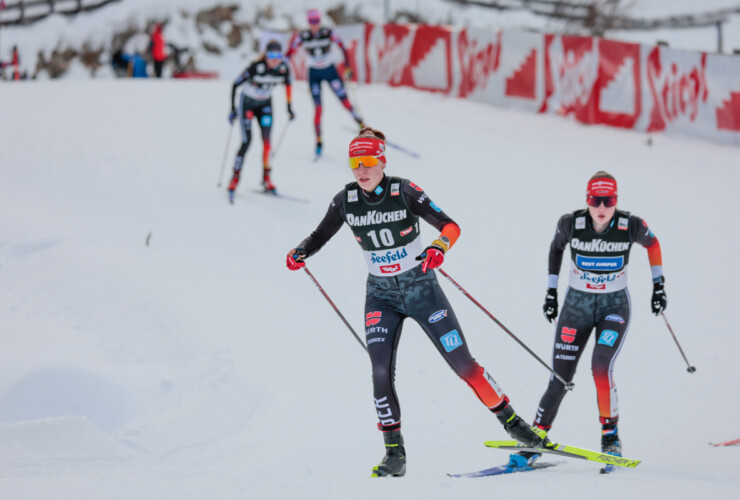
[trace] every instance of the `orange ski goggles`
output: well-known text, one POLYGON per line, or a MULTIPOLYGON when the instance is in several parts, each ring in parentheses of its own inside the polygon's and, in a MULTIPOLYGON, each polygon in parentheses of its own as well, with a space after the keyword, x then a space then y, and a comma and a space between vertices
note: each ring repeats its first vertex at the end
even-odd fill
POLYGON ((381 160, 385 162, 385 158, 382 154, 378 156, 369 156, 349 157, 349 164, 352 169, 357 169, 361 164, 366 167, 372 167, 378 164, 381 160))

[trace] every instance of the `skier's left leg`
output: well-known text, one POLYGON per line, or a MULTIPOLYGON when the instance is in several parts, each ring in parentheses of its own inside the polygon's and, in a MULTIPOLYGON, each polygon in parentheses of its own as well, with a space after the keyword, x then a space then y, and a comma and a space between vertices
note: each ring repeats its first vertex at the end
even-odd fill
POLYGON ((321 82, 323 81, 322 70, 311 68, 309 71, 309 86, 315 108, 314 123, 316 142, 316 146, 315 153, 317 157, 321 155, 322 151, 321 122, 322 111, 321 92, 321 82))
POLYGON ((592 362, 592 371, 596 387, 600 421, 602 425, 602 452, 621 455, 621 442, 618 435, 617 423, 619 418, 617 390, 613 372, 614 365, 628 331, 630 319, 630 303, 628 290, 621 291, 597 296, 597 304, 596 343, 593 351, 592 362))
POLYGON ((342 80, 337 73, 336 67, 332 66, 327 69, 327 78, 333 91, 342 104, 351 114, 360 127, 364 126, 363 120, 350 102, 348 97, 342 80))
POLYGON ((271 147, 272 109, 271 102, 256 111, 255 115, 258 119, 260 125, 263 144, 263 186, 266 191, 275 191, 275 187, 270 177, 271 169, 269 162, 271 147))
POLYGON ((506 430, 514 439, 531 446, 542 445, 545 438, 545 432, 539 433, 518 416, 509 403, 509 399, 493 378, 471 355, 460 325, 452 308, 437 280, 434 271, 422 272, 420 266, 407 273, 402 284, 408 315, 418 323, 450 366, 470 387, 479 399, 499 420, 506 430))
POLYGON ((368 280, 365 310, 365 337, 372 368, 373 395, 377 415, 379 420, 378 427, 382 434, 385 447, 385 454, 379 464, 372 469, 372 477, 403 476, 406 470, 406 455, 404 443, 401 433, 401 411, 394 384, 397 348, 405 315, 396 310, 397 291, 393 291, 390 283, 383 278, 375 279, 371 276, 368 280))

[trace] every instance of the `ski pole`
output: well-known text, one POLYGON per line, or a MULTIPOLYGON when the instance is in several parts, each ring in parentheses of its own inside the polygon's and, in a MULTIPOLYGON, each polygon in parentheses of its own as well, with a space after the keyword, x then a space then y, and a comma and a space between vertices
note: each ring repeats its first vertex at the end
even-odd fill
POLYGON ((357 94, 355 91, 355 85, 350 78, 345 82, 345 86, 348 97, 352 105, 361 116, 362 112, 359 102, 357 98, 357 94))
POLYGON ((288 129, 288 127, 293 120, 288 120, 282 130, 280 135, 274 147, 270 153, 270 164, 271 166, 273 161, 275 156, 281 145, 288 129))
POLYGON ((674 332, 670 325, 666 316, 662 311, 661 314, 665 322, 667 327, 673 338, 680 352, 688 366, 687 371, 690 373, 695 373, 696 368, 690 364, 684 353, 674 332))
POLYGON ((221 183, 224 172, 228 154, 232 133, 233 125, 233 121, 229 127, 226 144, 222 161, 222 164, 218 180, 217 187, 221 188, 221 183))
POLYGON ((330 298, 323 288, 318 282, 308 268, 304 266, 303 269, 313 282, 325 298, 328 301, 335 311, 366 352, 367 352, 367 348, 358 335, 348 322, 334 303, 330 298))
POLYGON ((438 267, 438 271, 444 276, 459 290, 475 304, 489 317, 510 336, 518 343, 531 355, 540 363, 551 372, 554 377, 564 384, 566 390, 571 390, 575 387, 573 382, 567 382, 558 374, 552 369, 524 343, 496 318, 484 307, 451 277, 442 269, 438 267))

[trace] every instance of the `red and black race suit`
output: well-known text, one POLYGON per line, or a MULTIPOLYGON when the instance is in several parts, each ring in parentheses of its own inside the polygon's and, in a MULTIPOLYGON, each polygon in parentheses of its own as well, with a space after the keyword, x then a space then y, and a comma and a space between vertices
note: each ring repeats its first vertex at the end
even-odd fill
MULTIPOLYGON (((599 234, 595 231, 588 210, 581 210, 561 216, 550 249, 548 263, 549 274, 557 276, 560 270, 565 245, 571 244, 571 261, 570 284, 557 322, 553 352, 553 370, 566 381, 571 381, 591 334, 595 330, 595 344, 592 356, 592 372, 596 386, 599 413, 602 421, 616 421, 618 417, 617 391, 613 375, 614 366, 629 328, 631 313, 631 306, 626 277, 629 254, 632 244, 638 243, 646 247, 652 246, 658 241, 642 219, 623 211, 616 211, 608 228, 599 234)), ((547 430, 551 427, 566 391, 563 384, 551 375, 549 384, 539 403, 535 423, 547 430)))

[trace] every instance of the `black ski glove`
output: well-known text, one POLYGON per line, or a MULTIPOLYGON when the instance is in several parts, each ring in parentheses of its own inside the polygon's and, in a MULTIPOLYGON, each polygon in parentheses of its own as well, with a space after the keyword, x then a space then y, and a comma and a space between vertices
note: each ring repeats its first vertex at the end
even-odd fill
POLYGON ((543 307, 543 311, 546 318, 548 322, 552 322, 558 315, 558 311, 557 288, 548 288, 543 307))
POLYGON ((664 284, 665 280, 662 275, 658 280, 653 282, 653 291, 651 303, 651 306, 653 314, 658 315, 666 309, 667 305, 667 298, 664 289, 664 284))

